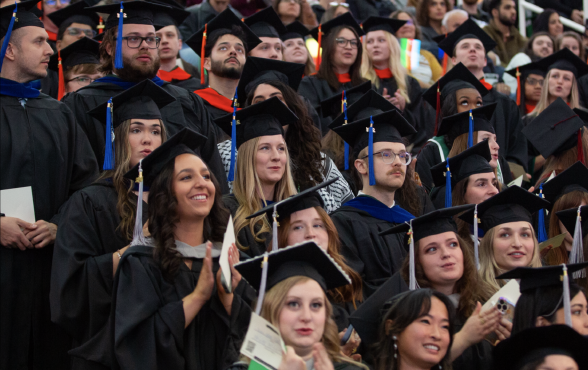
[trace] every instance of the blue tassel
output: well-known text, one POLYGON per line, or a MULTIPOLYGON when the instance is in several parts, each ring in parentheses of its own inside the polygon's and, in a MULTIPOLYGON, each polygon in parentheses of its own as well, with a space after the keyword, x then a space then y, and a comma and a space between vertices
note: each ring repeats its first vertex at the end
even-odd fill
POLYGON ((110 98, 107 105, 106 120, 105 146, 105 154, 103 166, 104 171, 114 169, 114 154, 113 137, 112 114, 112 98, 110 98))
POLYGON ((474 144, 473 143, 473 139, 474 133, 473 135, 474 130, 473 123, 473 119, 472 110, 470 110, 469 113, 469 128, 468 139, 467 148, 471 148, 474 144))
POLYGON ((449 159, 447 159, 446 164, 446 170, 445 174, 446 178, 446 182, 445 201, 445 208, 449 208, 452 207, 452 191, 451 178, 451 174, 449 166, 449 159))
POLYGON ((236 128, 237 124, 236 119, 237 105, 238 95, 236 90, 234 98, 233 115, 232 123, 231 138, 231 157, 230 168, 228 176, 228 181, 234 181, 235 164, 236 148, 236 128))
MULTIPOLYGON (((548 237, 545 226, 545 211, 544 209, 540 209, 538 215, 538 242, 541 243, 547 240, 549 238, 548 237)), ((544 195, 542 191, 543 190, 542 188, 543 184, 540 184, 540 191, 539 196, 543 199, 544 199, 544 195)))
POLYGON ((7 47, 9 43, 15 20, 18 6, 16 2, 15 3, 15 8, 6 33, 5 38, 0 51, 0 71, 2 70, 2 66, 7 47))
POLYGON ((344 143, 345 147, 344 158, 345 166, 345 170, 349 170, 349 144, 346 142, 344 143))
POLYGON ((370 186, 374 186, 376 185, 375 174, 374 161, 373 138, 374 130, 372 116, 370 116, 370 126, 368 130, 369 130, 369 142, 368 147, 369 153, 369 184, 370 186))
POLYGON ((118 30, 116 50, 115 57, 115 69, 122 69, 124 66, 123 62, 122 47, 123 28, 124 10, 123 2, 121 0, 120 5, 120 10, 118 14, 119 19, 118 22, 118 30))
MULTIPOLYGON (((344 167, 345 170, 349 170, 349 145, 346 141, 345 143, 344 162, 345 162, 344 167)), ((343 108, 345 123, 344 122, 345 126, 348 122, 347 111, 347 104, 346 93, 347 92, 343 91, 344 97, 343 104, 343 108)))

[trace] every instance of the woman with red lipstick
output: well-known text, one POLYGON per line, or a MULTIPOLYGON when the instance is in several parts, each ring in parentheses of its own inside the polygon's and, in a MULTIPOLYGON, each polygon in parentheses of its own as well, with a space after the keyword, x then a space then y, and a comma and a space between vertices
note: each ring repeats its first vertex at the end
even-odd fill
POLYGON ((105 124, 107 141, 113 143, 106 148, 112 155, 106 155, 111 161, 105 161, 102 176, 93 184, 74 194, 60 211, 61 219, 53 253, 55 258, 52 273, 50 296, 53 320, 67 330, 73 338, 73 350, 77 353, 72 359, 74 369, 100 369, 102 365, 95 360, 97 347, 84 347, 107 323, 111 302, 113 276, 117 269, 120 257, 127 249, 132 238, 136 214, 137 202, 142 202, 143 212, 147 212, 148 188, 143 194, 143 199, 138 199, 138 184, 124 178, 124 174, 162 144, 166 139, 166 132, 159 109, 176 100, 151 81, 146 80, 112 98, 112 120, 108 123, 107 110, 111 109, 105 102, 88 113, 105 124))

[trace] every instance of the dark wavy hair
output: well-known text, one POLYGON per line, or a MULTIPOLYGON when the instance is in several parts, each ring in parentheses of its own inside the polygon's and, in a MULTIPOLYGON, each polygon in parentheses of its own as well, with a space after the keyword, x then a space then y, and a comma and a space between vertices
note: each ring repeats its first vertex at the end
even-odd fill
POLYGON ((225 28, 213 31, 207 38, 207 41, 204 50, 204 57, 210 57, 212 50, 215 46, 217 42, 221 37, 225 35, 230 34, 240 39, 245 49, 246 55, 249 51, 247 42, 247 37, 245 33, 241 27, 233 25, 231 29, 225 29, 225 28))
MULTIPOLYGON (((151 235, 155 242, 154 259, 160 263, 165 279, 172 282, 176 275, 183 260, 181 256, 176 250, 175 241, 175 225, 180 221, 177 212, 177 200, 173 191, 173 176, 175 164, 175 160, 170 160, 151 185, 149 193, 148 227, 151 235)), ((222 193, 219 183, 211 172, 211 179, 215 188, 215 195, 214 202, 209 214, 204 220, 203 235, 203 240, 209 240, 215 242, 223 240, 230 213, 224 206, 222 200, 222 193)))
POLYGON ((533 34, 540 32, 549 32, 549 20, 552 14, 557 14, 557 11, 553 9, 547 8, 549 9, 544 9, 542 13, 541 12, 533 22, 532 26, 533 30, 533 34))
POLYGON ((366 81, 361 76, 360 70, 362 59, 362 50, 360 38, 353 27, 342 25, 334 28, 322 41, 322 50, 323 50, 320 67, 316 76, 321 79, 326 80, 329 85, 334 91, 338 91, 341 85, 334 71, 334 67, 332 59, 334 55, 337 45, 335 40, 342 29, 348 29, 353 33, 358 43, 358 53, 355 62, 350 66, 349 73, 352 86, 356 86, 366 81))
MULTIPOLYGON (((280 91, 287 105, 299 119, 293 124, 289 125, 285 135, 285 139, 292 161, 292 174, 294 182, 299 190, 303 190, 322 183, 324 178, 322 170, 323 167, 321 155, 321 134, 318 128, 314 124, 302 99, 291 87, 282 82, 277 80, 264 82, 280 91)), ((248 94, 245 106, 250 106, 254 97, 256 88, 248 94)))

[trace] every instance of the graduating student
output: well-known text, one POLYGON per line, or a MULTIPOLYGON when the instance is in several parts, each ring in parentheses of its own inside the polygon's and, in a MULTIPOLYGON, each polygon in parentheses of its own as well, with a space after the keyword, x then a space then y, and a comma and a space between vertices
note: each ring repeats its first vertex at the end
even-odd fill
MULTIPOLYGON (((350 13, 346 13, 311 30, 311 34, 319 43, 319 50, 322 46, 322 54, 320 58, 319 69, 317 75, 305 76, 299 87, 299 93, 310 101, 313 107, 321 114, 320 107, 322 101, 336 94, 341 94, 342 90, 347 90, 364 82, 360 69, 362 58, 362 50, 360 36, 366 35, 350 13)), ((322 125, 322 133, 326 133, 331 120, 323 114, 322 125)))
POLYGON ((268 235, 271 227, 263 215, 250 219, 246 218, 268 205, 288 198, 297 192, 293 181, 290 157, 284 137, 283 126, 294 124, 298 117, 283 104, 276 96, 263 102, 255 104, 232 114, 221 117, 215 121, 226 133, 232 135, 232 148, 229 181, 233 181, 233 194, 224 197, 225 206, 232 212, 238 247, 251 257, 260 255, 267 250, 268 235), (239 158, 236 162, 236 150, 239 150, 239 158))
MULTIPOLYGON (((561 223, 561 227, 573 235, 572 247, 568 256, 568 263, 579 263, 584 261, 588 261, 588 206, 584 205, 557 212, 556 214, 561 223)), ((588 274, 585 272, 579 276, 575 276, 576 283, 582 287, 586 293, 588 286, 588 274)))
POLYGON ((142 220, 137 220, 131 245, 120 261, 114 281, 110 323, 113 336, 113 369, 158 369, 165 368, 222 370, 235 361, 251 315, 250 307, 242 300, 240 295, 246 284, 233 266, 239 259, 237 248, 233 245, 228 249, 232 291, 227 291, 221 284, 221 271, 218 261, 223 238, 230 213, 223 207, 219 185, 214 176, 199 156, 197 148, 207 139, 188 129, 178 132, 180 139, 171 138, 126 174, 126 178, 144 182, 150 189, 149 195, 148 228, 151 238, 145 239, 142 234, 142 220))
POLYGON ((289 62, 304 64, 305 65, 304 72, 304 76, 309 76, 316 72, 316 67, 313 59, 306 45, 305 38, 310 34, 310 30, 299 21, 295 21, 286 26, 287 32, 279 37, 284 44, 283 49, 283 60, 289 62))
POLYGON ((468 19, 445 39, 439 43, 439 47, 452 58, 453 66, 460 62, 477 78, 479 78, 489 92, 483 99, 485 105, 496 102, 497 106, 492 122, 500 149, 500 154, 508 161, 516 163, 527 168, 526 140, 521 133, 522 125, 518 107, 515 102, 505 95, 500 93, 484 80, 484 74, 483 69, 486 65, 486 54, 497 45, 474 21, 468 19))
POLYGON ((0 215, 0 300, 1 304, 0 365, 1 369, 34 368, 68 368, 69 360, 66 353, 69 340, 64 332, 50 321, 49 290, 53 244, 59 223, 55 214, 72 193, 91 183, 98 175, 98 167, 87 139, 77 124, 74 116, 67 106, 31 87, 30 82, 45 77, 47 73, 47 63, 53 51, 47 41, 47 34, 38 16, 29 11, 39 2, 34 0, 0 8, 0 34, 5 52, 0 58, 0 173, 0 190, 31 187, 36 221, 32 223, 16 218, 9 212, 0 215))
POLYGON ((64 102, 74 111, 77 123, 81 126, 90 141, 95 155, 99 163, 103 162, 105 141, 102 123, 90 116, 86 112, 105 102, 115 95, 146 79, 151 79, 177 100, 161 110, 162 118, 170 136, 176 133, 183 128, 188 127, 208 138, 201 149, 201 154, 211 170, 217 177, 223 192, 229 192, 223 173, 222 164, 215 144, 217 139, 214 130, 214 126, 201 99, 194 94, 162 80, 156 76, 160 63, 158 52, 159 42, 155 34, 153 23, 154 13, 169 10, 168 6, 141 1, 131 1, 118 4, 91 7, 93 11, 110 14, 105 26, 104 38, 99 50, 102 62, 100 69, 106 76, 64 98, 64 102), (122 5, 124 14, 121 19, 117 16, 121 11, 122 5), (120 35, 117 29, 122 29, 120 35))
POLYGON ((534 111, 541 97, 546 74, 545 70, 539 66, 538 62, 533 62, 505 71, 507 73, 516 78, 518 82, 517 87, 517 104, 520 109, 521 115, 524 116, 534 111))
POLYGON ((142 203, 143 216, 146 220, 148 190, 143 192, 143 199, 137 199, 138 185, 122 176, 167 140, 165 127, 161 119, 160 108, 173 102, 174 98, 150 80, 146 80, 112 98, 112 102, 99 105, 88 113, 105 124, 107 138, 114 134, 114 141, 106 150, 114 152, 114 156, 110 155, 108 163, 104 163, 102 176, 98 181, 74 194, 60 211, 61 223, 55 245, 51 285, 52 319, 68 331, 73 339, 71 355, 73 369, 110 369, 110 350, 111 340, 108 329, 113 280, 121 255, 127 250, 132 238, 138 200, 142 203), (113 108, 111 118, 106 117, 110 104, 113 108))
POLYGON ((244 22, 261 41, 259 44, 249 49, 248 56, 271 59, 283 60, 283 44, 280 35, 284 35, 287 31, 285 26, 272 6, 269 6, 244 19, 244 22))

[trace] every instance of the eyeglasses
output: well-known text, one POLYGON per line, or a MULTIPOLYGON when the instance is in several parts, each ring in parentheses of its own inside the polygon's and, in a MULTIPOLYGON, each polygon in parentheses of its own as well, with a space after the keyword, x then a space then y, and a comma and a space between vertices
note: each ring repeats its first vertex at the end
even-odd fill
POLYGON ((301 4, 302 2, 302 0, 283 0, 283 2, 290 3, 301 4))
POLYGON ((349 4, 347 3, 330 2, 329 5, 330 7, 334 7, 343 6, 341 7, 349 8, 349 4))
MULTIPOLYGON (((384 150, 379 152, 374 153, 374 158, 378 154, 380 154, 382 159, 385 164, 390 164, 394 163, 397 157, 398 157, 402 165, 410 165, 412 158, 411 154, 407 152, 395 153, 390 150, 384 150)), ((360 158, 365 159, 370 155, 360 158)))
POLYGON ((352 48, 358 48, 358 41, 354 39, 353 40, 349 40, 344 38, 336 38, 335 40, 338 46, 343 47, 347 47, 348 43, 351 47, 352 48))
POLYGON ((75 36, 79 36, 83 34, 87 37, 92 38, 96 36, 96 31, 89 29, 84 29, 72 27, 68 27, 70 28, 67 28, 68 35, 75 36))
POLYGON ((161 38, 150 36, 146 37, 136 36, 129 36, 127 37, 122 37, 122 39, 127 41, 127 46, 130 48, 135 48, 133 49, 140 48, 140 47, 144 40, 149 49, 157 49, 159 46, 161 38))
POLYGON ((526 79, 526 83, 532 86, 534 86, 537 84, 542 87, 544 83, 544 79, 537 79, 529 77, 526 79))
POLYGON ((68 81, 69 82, 74 82, 79 85, 83 87, 86 86, 95 81, 95 80, 88 77, 83 76, 79 76, 68 81))
MULTIPOLYGON (((50 6, 56 6, 57 4, 57 0, 44 0, 44 4, 50 6)), ((71 0, 59 0, 59 3, 62 5, 69 5, 71 0)))

